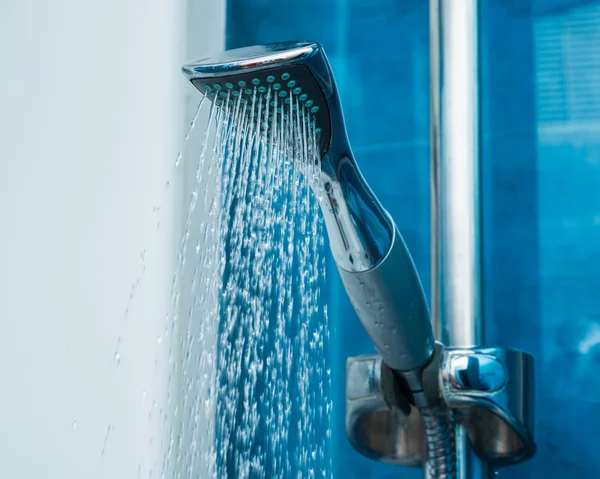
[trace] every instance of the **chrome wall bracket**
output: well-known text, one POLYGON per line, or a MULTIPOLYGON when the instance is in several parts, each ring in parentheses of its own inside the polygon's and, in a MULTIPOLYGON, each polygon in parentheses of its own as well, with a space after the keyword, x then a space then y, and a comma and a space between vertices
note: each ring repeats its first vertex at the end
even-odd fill
MULTIPOLYGON (((533 360, 532 355, 516 350, 498 348, 445 348, 438 344, 434 358, 422 373, 425 394, 439 394, 443 402, 453 413, 455 423, 466 428, 471 445, 476 454, 496 468, 524 461, 535 454, 535 444, 533 432, 533 360)), ((403 395, 402 390, 386 384, 385 366, 378 355, 364 355, 346 359, 346 427, 350 442, 359 453, 372 459, 401 466, 421 467, 426 461, 426 447, 423 421, 419 410, 411 403, 410 408, 390 407, 390 394, 403 395)), ((412 402, 410 397, 391 399, 400 405, 412 402)))

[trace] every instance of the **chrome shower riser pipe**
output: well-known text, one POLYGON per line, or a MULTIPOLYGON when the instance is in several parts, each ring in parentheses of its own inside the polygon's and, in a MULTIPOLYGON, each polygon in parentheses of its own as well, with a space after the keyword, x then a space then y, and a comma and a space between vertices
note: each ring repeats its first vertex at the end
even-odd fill
MULTIPOLYGON (((479 174, 479 129, 478 0, 430 0, 430 117, 431 139, 431 268, 432 320, 436 339, 449 347, 471 347, 483 344, 483 322, 481 300, 479 174)), ((489 478, 492 473, 489 467, 473 453, 464 427, 455 425, 454 436, 457 477, 461 479, 489 478)), ((426 466, 424 476, 429 477, 428 470, 426 466)))

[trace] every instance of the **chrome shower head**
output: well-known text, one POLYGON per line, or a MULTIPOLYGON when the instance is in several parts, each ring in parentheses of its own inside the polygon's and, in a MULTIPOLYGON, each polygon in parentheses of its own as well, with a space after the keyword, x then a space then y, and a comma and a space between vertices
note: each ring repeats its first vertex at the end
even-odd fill
POLYGON ((434 344, 433 334, 422 286, 409 253, 393 221, 367 185, 356 164, 349 143, 339 97, 331 69, 322 45, 312 42, 285 42, 230 50, 213 56, 201 58, 184 65, 183 72, 192 84, 219 105, 237 96, 247 103, 255 95, 275 91, 283 100, 293 96, 301 102, 302 108, 314 116, 315 126, 319 135, 321 178, 323 194, 319 195, 321 209, 324 216, 333 255, 349 298, 360 320, 386 364, 397 371, 411 371, 425 365, 432 356, 434 344))
POLYGON ((311 42, 284 42, 229 50, 213 56, 197 59, 183 66, 183 72, 196 88, 205 94, 210 99, 222 105, 228 98, 232 103, 240 95, 242 102, 249 105, 255 92, 265 95, 269 89, 272 95, 279 95, 280 104, 289 103, 290 98, 298 98, 299 102, 314 119, 319 138, 320 148, 322 155, 329 149, 331 137, 331 123, 328 100, 333 94, 333 82, 329 68, 321 46, 311 42))

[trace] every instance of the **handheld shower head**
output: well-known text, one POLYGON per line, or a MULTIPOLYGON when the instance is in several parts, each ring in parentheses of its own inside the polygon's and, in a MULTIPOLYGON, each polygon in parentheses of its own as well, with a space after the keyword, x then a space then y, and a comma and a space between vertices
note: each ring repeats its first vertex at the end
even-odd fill
POLYGON ((333 255, 346 291, 359 318, 385 363, 397 371, 411 371, 425 365, 433 354, 434 340, 425 298, 419 278, 409 253, 393 221, 368 186, 356 165, 347 136, 340 100, 330 66, 322 46, 313 42, 285 42, 230 50, 213 56, 201 58, 184 65, 183 71, 190 82, 220 106, 234 95, 247 104, 254 95, 272 91, 284 101, 293 96, 298 98, 304 108, 313 115, 319 139, 321 178, 324 194, 319 195, 320 207, 324 216, 333 255))

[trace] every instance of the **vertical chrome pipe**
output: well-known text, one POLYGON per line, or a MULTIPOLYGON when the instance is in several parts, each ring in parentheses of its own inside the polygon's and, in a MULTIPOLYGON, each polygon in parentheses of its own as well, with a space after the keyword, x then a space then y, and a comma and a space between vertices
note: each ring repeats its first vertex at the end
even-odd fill
POLYGON ((479 123, 478 60, 478 0, 430 0, 431 38, 431 66, 432 202, 432 226, 435 234, 432 243, 432 255, 435 260, 432 281, 436 304, 434 322, 437 339, 449 346, 468 346, 481 345, 483 338, 481 295, 479 197, 479 123))
MULTIPOLYGON (((478 0, 430 0, 430 72, 431 178, 431 269, 432 318, 436 339, 451 347, 481 345, 483 341, 483 322, 481 297, 479 175, 479 93, 478 70, 478 0)), ((472 452, 464 427, 456 426, 457 477, 461 479, 489 478, 494 472, 472 452)))

